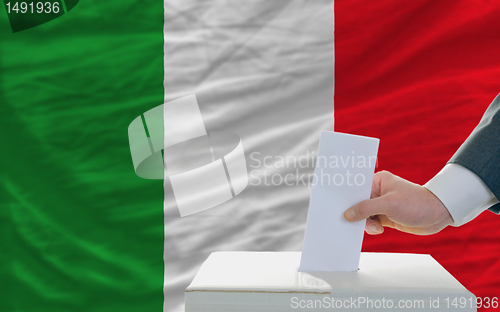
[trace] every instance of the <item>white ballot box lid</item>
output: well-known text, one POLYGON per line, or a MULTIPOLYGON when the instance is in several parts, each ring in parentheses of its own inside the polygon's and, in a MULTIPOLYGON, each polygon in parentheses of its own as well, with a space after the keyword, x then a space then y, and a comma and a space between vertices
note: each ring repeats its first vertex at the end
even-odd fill
POLYGON ((298 272, 301 252, 216 252, 211 254, 203 264, 192 282, 186 289, 186 312, 237 311, 326 311, 327 309, 363 311, 395 309, 429 311, 476 311, 475 296, 462 285, 434 259, 430 255, 391 253, 362 253, 358 272, 298 272))

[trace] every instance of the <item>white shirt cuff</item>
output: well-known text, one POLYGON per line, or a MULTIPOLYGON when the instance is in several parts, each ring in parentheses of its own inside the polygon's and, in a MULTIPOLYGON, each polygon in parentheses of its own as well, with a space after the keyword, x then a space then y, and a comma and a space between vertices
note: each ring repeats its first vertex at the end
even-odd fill
POLYGON ((423 186, 439 198, 448 210, 454 221, 453 226, 460 226, 470 221, 476 217, 482 212, 498 202, 498 200, 490 190, 478 176, 471 171, 460 165, 452 163, 446 165, 441 171, 423 186))

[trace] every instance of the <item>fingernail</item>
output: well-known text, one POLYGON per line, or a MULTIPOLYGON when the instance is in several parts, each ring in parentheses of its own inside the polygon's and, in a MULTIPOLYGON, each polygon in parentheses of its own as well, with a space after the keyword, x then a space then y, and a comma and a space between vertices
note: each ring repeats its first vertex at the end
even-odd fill
POLYGON ((356 219, 356 213, 354 209, 350 209, 349 214, 350 219, 352 220, 356 219))
POLYGON ((374 224, 370 224, 368 228, 369 228, 371 232, 378 233, 379 231, 376 225, 374 224))

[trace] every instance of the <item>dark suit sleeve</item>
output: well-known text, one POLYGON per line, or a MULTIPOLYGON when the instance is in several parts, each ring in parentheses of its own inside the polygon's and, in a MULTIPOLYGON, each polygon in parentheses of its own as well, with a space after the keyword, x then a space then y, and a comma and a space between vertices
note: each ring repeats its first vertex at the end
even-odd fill
MULTIPOLYGON (((500 199, 500 93, 492 102, 483 116, 480 122, 470 135, 453 156, 448 163, 455 163, 461 165, 475 173, 488 187, 497 198, 500 199)), ((500 214, 500 203, 489 208, 490 211, 500 214)))

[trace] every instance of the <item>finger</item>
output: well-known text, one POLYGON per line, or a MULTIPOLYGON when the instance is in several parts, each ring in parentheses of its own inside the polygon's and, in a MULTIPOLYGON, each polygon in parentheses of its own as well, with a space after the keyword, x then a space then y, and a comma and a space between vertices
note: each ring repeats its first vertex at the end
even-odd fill
POLYGON ((376 198, 381 196, 381 186, 382 176, 381 172, 378 172, 374 174, 374 177, 372 183, 371 193, 370 198, 376 198))
POLYGON ((391 212, 393 204, 391 201, 392 197, 389 195, 385 195, 380 197, 379 197, 362 201, 346 210, 344 213, 344 218, 348 221, 353 222, 362 220, 372 216, 380 214, 387 215, 391 212))
POLYGON ((383 233, 384 229, 376 215, 367 219, 365 227, 365 231, 369 234, 374 235, 383 233))
POLYGON ((396 227, 395 223, 386 216, 384 215, 378 215, 377 217, 381 225, 384 226, 393 228, 397 228, 396 227))
POLYGON ((375 198, 379 197, 383 195, 383 187, 390 183, 391 179, 395 176, 393 174, 387 171, 379 171, 374 174, 370 198, 375 198))

